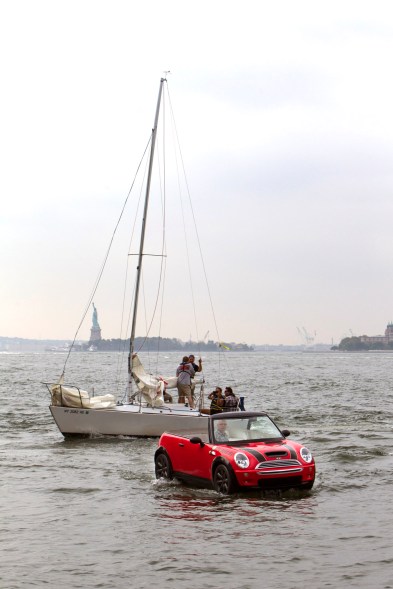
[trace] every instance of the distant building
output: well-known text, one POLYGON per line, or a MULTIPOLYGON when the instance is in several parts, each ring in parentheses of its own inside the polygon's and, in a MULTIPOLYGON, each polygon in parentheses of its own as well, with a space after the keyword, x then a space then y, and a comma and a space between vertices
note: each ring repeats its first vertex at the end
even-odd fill
POLYGON ((381 344, 387 346, 391 342, 393 342, 393 323, 390 322, 387 326, 385 331, 385 335, 369 336, 363 335, 359 338, 362 343, 371 344, 381 344))
POLYGON ((101 341, 102 337, 101 336, 101 329, 98 322, 98 315, 97 310, 93 302, 93 308, 92 323, 90 339, 89 343, 93 343, 99 341, 101 341))

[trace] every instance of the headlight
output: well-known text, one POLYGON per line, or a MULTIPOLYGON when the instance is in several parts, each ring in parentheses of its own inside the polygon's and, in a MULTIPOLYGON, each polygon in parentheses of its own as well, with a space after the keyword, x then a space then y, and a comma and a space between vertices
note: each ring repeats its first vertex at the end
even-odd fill
POLYGON ((301 456, 303 460, 307 463, 310 463, 312 460, 312 455, 311 453, 306 447, 302 447, 300 451, 301 456))
POLYGON ((236 453, 234 457, 235 462, 240 468, 244 468, 244 469, 249 467, 249 458, 243 453, 239 453, 241 452, 237 453, 236 453))

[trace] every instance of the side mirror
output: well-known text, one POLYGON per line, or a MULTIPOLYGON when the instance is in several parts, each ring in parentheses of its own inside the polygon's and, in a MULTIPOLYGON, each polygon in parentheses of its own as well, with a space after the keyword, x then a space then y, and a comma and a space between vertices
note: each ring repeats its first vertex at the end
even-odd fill
POLYGON ((195 436, 195 437, 190 438, 190 443, 195 444, 200 444, 201 449, 206 444, 202 441, 200 437, 195 436))
POLYGON ((290 431, 288 429, 285 429, 281 430, 282 435, 286 438, 286 437, 290 436, 290 431))

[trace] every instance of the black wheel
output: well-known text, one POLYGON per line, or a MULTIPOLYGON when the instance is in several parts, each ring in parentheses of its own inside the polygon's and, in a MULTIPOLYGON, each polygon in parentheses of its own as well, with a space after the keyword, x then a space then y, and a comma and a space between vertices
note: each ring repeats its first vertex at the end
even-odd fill
POLYGON ((235 492, 237 487, 235 476, 232 470, 224 464, 219 464, 214 472, 213 479, 213 486, 216 491, 222 494, 226 495, 231 494, 235 492))
POLYGON ((161 452, 155 456, 155 475, 157 479, 162 478, 169 479, 173 479, 173 472, 171 462, 168 456, 163 452, 161 452))

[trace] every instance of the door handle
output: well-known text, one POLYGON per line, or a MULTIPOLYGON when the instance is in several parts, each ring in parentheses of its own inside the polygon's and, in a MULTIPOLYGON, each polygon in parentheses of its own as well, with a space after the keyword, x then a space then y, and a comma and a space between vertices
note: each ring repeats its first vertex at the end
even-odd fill
POLYGON ((184 444, 183 443, 179 443, 179 447, 184 447, 184 444))

